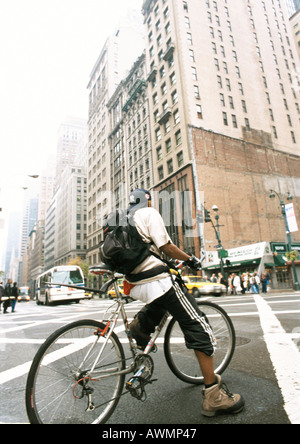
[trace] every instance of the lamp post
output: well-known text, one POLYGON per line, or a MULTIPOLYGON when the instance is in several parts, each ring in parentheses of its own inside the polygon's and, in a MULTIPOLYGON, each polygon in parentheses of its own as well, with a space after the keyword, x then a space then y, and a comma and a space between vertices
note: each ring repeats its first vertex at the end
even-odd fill
MULTIPOLYGON (((285 224, 285 230, 287 238, 287 243, 288 251, 291 251, 292 247, 291 246, 292 241, 291 236, 289 229, 288 223, 285 206, 284 199, 285 196, 281 197, 275 190, 270 190, 270 195, 268 196, 272 199, 276 197, 274 196, 277 196, 280 202, 281 210, 281 212, 284 218, 285 224)), ((300 288, 299 284, 295 265, 294 260, 292 260, 292 269, 294 281, 294 284, 295 290, 299 290, 300 288)), ((286 197, 288 201, 294 199, 288 191, 286 197)))
POLYGON ((220 259, 220 266, 221 274, 224 275, 224 271, 223 258, 221 252, 223 249, 223 248, 220 235, 220 227, 221 225, 219 223, 219 210, 217 206, 218 205, 213 205, 211 209, 215 212, 216 228, 213 223, 213 225, 218 243, 218 252, 220 259))

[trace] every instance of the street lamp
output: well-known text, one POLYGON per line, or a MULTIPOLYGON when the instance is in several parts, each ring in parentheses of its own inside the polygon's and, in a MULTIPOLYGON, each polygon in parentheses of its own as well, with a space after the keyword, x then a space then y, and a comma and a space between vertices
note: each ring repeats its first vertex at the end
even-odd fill
MULTIPOLYGON (((276 191, 272 190, 270 190, 270 195, 268 196, 272 199, 276 197, 274 196, 277 196, 280 202, 281 208, 281 212, 284 218, 285 224, 285 229, 287 237, 287 241, 288 251, 292 250, 291 242, 292 243, 291 235, 289 229, 285 206, 284 199, 285 196, 281 197, 276 191)), ((295 290, 299 290, 300 288, 299 284, 295 265, 294 260, 292 260, 292 269, 294 280, 294 284, 295 290)), ((293 199, 293 198, 290 193, 291 192, 287 192, 286 199, 289 201, 293 199)))
POLYGON ((213 205, 211 209, 215 212, 216 228, 213 223, 212 223, 215 230, 216 236, 218 243, 218 252, 220 259, 220 266, 221 274, 224 275, 224 270, 222 253, 223 248, 220 236, 220 227, 221 225, 219 223, 219 209, 217 205, 213 205))

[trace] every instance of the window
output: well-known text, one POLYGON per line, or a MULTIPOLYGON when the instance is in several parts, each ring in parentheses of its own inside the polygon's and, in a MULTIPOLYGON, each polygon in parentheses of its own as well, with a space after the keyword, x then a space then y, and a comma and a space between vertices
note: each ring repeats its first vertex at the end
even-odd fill
POLYGON ((173 171, 173 160, 171 159, 167 161, 168 174, 171 174, 173 171))
POLYGON ((202 109, 201 105, 196 105, 196 107, 197 117, 200 119, 204 118, 203 117, 202 113, 202 109))
POLYGON ((180 121, 180 117, 179 112, 178 110, 174 112, 174 121, 175 125, 179 123, 180 121))
POLYGON ((237 120, 236 115, 232 115, 232 117, 233 127, 236 128, 238 127, 237 122, 237 120))
POLYGON ((168 139, 165 143, 166 148, 166 152, 168 153, 170 152, 172 148, 171 143, 171 139, 168 139))
POLYGON ((160 128, 157 128, 155 132, 156 140, 157 141, 161 140, 161 132, 160 128))
POLYGON ((179 146, 177 145, 181 144, 181 132, 180 130, 176 132, 175 135, 176 146, 179 146))
POLYGON ((225 112, 223 112, 223 121, 224 125, 228 126, 228 122, 227 113, 225 112))
POLYGON ((177 154, 177 161, 178 167, 179 167, 183 166, 184 162, 183 156, 183 152, 181 150, 181 152, 177 154))
POLYGON ((158 169, 158 174, 159 180, 162 180, 164 178, 163 167, 164 166, 160 166, 158 169))

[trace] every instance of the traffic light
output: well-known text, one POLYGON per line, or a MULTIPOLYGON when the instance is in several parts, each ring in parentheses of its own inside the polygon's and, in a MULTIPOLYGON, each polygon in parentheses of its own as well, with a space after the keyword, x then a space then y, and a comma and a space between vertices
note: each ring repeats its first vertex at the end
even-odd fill
POLYGON ((211 222, 211 220, 210 211, 209 211, 205 209, 204 208, 205 216, 205 222, 211 222))

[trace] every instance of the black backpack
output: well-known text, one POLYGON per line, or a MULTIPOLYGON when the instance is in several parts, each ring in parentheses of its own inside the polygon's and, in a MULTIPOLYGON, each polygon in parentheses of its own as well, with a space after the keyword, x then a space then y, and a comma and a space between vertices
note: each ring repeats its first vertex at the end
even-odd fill
POLYGON ((103 225, 104 231, 104 241, 100 243, 100 260, 118 273, 129 274, 151 254, 150 249, 152 243, 145 243, 142 239, 136 228, 132 217, 128 215, 125 211, 118 209, 105 218, 103 225))

